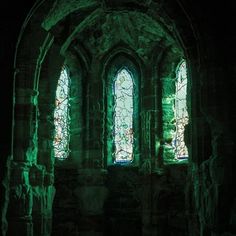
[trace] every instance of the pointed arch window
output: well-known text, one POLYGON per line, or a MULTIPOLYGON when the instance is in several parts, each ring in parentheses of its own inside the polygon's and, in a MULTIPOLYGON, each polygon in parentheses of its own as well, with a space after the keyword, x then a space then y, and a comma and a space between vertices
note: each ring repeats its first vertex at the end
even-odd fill
POLYGON ((104 118, 106 118, 106 134, 104 137, 106 140, 106 145, 104 151, 105 156, 104 157, 107 161, 107 165, 125 165, 138 166, 140 157, 139 145, 140 139, 139 134, 139 91, 140 71, 134 58, 132 58, 128 55, 122 53, 112 58, 111 63, 107 62, 108 67, 105 68, 106 76, 105 90, 107 91, 106 96, 106 113, 104 118))
POLYGON ((63 66, 58 82, 56 92, 55 104, 54 117, 55 133, 53 142, 54 150, 54 154, 56 158, 62 160, 67 158, 69 154, 69 147, 70 129, 69 131, 70 125, 69 103, 70 85, 70 80, 68 70, 65 66, 63 66))
POLYGON ((184 133, 185 127, 188 123, 189 118, 187 108, 187 73, 186 62, 184 59, 179 65, 177 68, 176 88, 175 97, 175 122, 176 130, 174 140, 175 154, 175 158, 179 160, 188 158, 188 151, 184 141, 184 133))
POLYGON ((114 159, 116 163, 125 163, 132 162, 133 158, 133 112, 134 88, 134 84, 131 72, 127 68, 123 67, 117 73, 113 82, 114 111, 113 118, 113 131, 114 151, 113 156, 114 154, 114 159))

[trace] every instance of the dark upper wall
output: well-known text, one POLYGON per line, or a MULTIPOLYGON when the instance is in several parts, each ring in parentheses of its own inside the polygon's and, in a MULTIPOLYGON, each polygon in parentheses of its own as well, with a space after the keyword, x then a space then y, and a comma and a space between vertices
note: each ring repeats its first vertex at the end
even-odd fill
MULTIPOLYGON (((233 92, 235 88, 235 81, 232 77, 234 57, 236 49, 235 42, 236 33, 233 26, 235 19, 236 6, 231 1, 223 5, 219 3, 210 4, 203 1, 181 1, 187 15, 192 21, 193 26, 197 29, 196 35, 202 42, 201 46, 205 49, 202 53, 203 65, 204 67, 204 58, 210 57, 213 62, 214 59, 221 68, 225 64, 229 70, 224 71, 225 79, 229 82, 222 84, 226 91, 233 91, 231 92, 223 92, 222 103, 227 99, 229 101, 233 101, 233 92)), ((11 126, 12 84, 14 71, 13 67, 15 47, 20 30, 22 24, 30 9, 35 1, 31 0, 20 3, 18 2, 14 3, 8 2, 1 6, 0 24, 1 30, 1 61, 2 83, 0 96, 1 107, 4 112, 0 116, 2 127, 7 127, 8 131, 11 126)), ((0 139, 1 150, 5 149, 5 150, 9 149, 11 136, 10 132, 1 132, 0 139)), ((171 11, 172 7, 166 8, 169 12, 169 16, 174 18, 175 12, 171 11)), ((175 5, 175 1, 170 1, 169 6, 173 2, 175 5)), ((219 91, 222 88, 219 84, 219 91)), ((235 127, 232 123, 230 127, 235 127)), ((230 115, 234 115, 233 111, 230 115)))
MULTIPOLYGON (((206 115, 213 131, 217 133, 222 133, 228 137, 233 138, 235 127, 235 108, 234 104, 236 91, 235 78, 236 72, 235 57, 236 45, 235 47, 236 35, 234 24, 236 12, 232 3, 226 1, 224 4, 215 2, 211 4, 202 0, 198 1, 188 0, 176 1, 162 1, 161 5, 167 12, 170 18, 174 20, 177 16, 177 12, 175 7, 179 8, 183 7, 183 13, 184 17, 189 19, 194 31, 198 44, 198 52, 200 56, 198 61, 191 61, 191 68, 194 74, 200 71, 198 83, 199 90, 193 92, 198 94, 196 102, 198 110, 195 114, 196 118, 200 117, 203 112, 206 115)), ((1 10, 1 53, 2 83, 0 96, 2 112, 1 113, 1 125, 8 131, 0 133, 0 140, 1 168, 5 165, 6 157, 10 154, 11 128, 12 87, 13 75, 14 70, 13 65, 15 46, 21 25, 30 8, 33 4, 33 1, 30 2, 18 3, 7 3, 6 7, 1 10)), ((223 143, 219 143, 214 146, 216 154, 225 154, 225 156, 232 156, 232 152, 235 148, 230 141, 227 145, 227 141, 223 140, 223 143), (222 150, 218 150, 220 145, 222 150)), ((185 22, 178 18, 178 26, 179 34, 184 33, 185 46, 187 50, 191 50, 191 37, 188 38, 185 22)), ((135 1, 131 1, 130 7, 135 6, 135 1)), ((235 168, 235 163, 230 163, 231 168, 235 168)), ((1 177, 5 172, 1 171, 1 177)))
MULTIPOLYGON (((201 97, 203 98, 202 104, 202 108, 210 106, 214 106, 215 102, 215 96, 217 96, 217 91, 222 91, 222 87, 226 91, 232 91, 232 92, 220 92, 221 100, 217 101, 222 107, 229 103, 233 98, 233 88, 230 84, 236 84, 232 78, 232 64, 235 48, 234 44, 235 38, 235 34, 233 31, 233 27, 235 8, 232 3, 228 3, 223 6, 216 3, 207 5, 205 1, 164 1, 159 6, 166 10, 170 20, 179 20, 176 24, 180 35, 183 36, 184 46, 188 50, 192 50, 188 48, 193 46, 191 43, 192 39, 190 35, 186 34, 186 27, 190 27, 186 23, 186 19, 188 20, 193 31, 198 45, 198 52, 194 52, 200 54, 199 60, 196 65, 204 70, 211 64, 216 64, 219 66, 218 70, 224 66, 225 64, 228 69, 220 72, 225 79, 220 81, 213 85, 218 87, 210 93, 206 93, 209 91, 208 86, 212 85, 203 86, 201 97), (182 16, 177 15, 181 11, 177 12, 176 9, 182 9, 182 16), (228 82, 224 83, 226 78, 228 82)), ((25 3, 19 5, 12 9, 9 3, 2 17, 1 27, 8 33, 1 36, 3 52, 4 53, 1 57, 6 66, 3 67, 3 71, 10 73, 11 66, 13 62, 14 49, 17 36, 24 18, 29 10, 31 4, 33 6, 33 1, 25 3)), ((12 88, 12 79, 7 79, 5 85, 9 88, 2 90, 1 96, 7 99, 1 99, 2 107, 11 107, 11 96, 5 91, 10 91, 12 88)), ((121 2, 128 2, 126 6, 130 8, 134 7, 140 10, 146 11, 145 4, 148 1, 143 1, 143 6, 138 4, 134 1, 123 1, 121 2)), ((11 113, 10 109, 5 109, 9 112, 4 113, 3 118, 9 128, 11 125, 11 113)), ((1 143, 4 143, 4 146, 9 148, 10 133, 8 131, 6 142, 5 135, 1 135, 1 143)), ((106 1, 108 7, 119 7, 119 1, 106 1)), ((160 9, 156 9, 154 4, 153 12, 160 11, 160 9)), ((227 122, 227 117, 222 118, 223 122, 227 122)), ((233 122, 231 120, 230 127, 235 127, 233 122)), ((199 81, 204 85, 204 83, 199 76, 199 81)), ((213 73, 209 70, 209 78, 213 73)), ((97 5, 95 0, 90 2, 95 2, 94 7, 97 5)), ((153 1, 154 3, 160 1, 153 1)))
POLYGON ((2 6, 1 4, 0 24, 1 35, 0 40, 0 47, 1 55, 0 53, 1 73, 0 99, 1 105, 1 110, 2 110, 0 118, 1 120, 1 131, 3 128, 9 131, 8 132, 0 132, 0 151, 6 150, 7 156, 10 152, 9 151, 11 136, 11 132, 9 132, 11 126, 12 120, 11 114, 12 110, 12 85, 14 69, 13 67, 16 44, 20 31, 22 25, 30 9, 35 1, 31 0, 32 1, 26 1, 13 3, 6 1, 2 6))
MULTIPOLYGON (((6 169, 5 167, 7 158, 10 154, 11 142, 12 113, 12 104, 13 100, 12 97, 13 89, 14 61, 14 56, 15 52, 16 44, 20 31, 22 25, 30 9, 35 1, 33 0, 17 2, 13 2, 7 1, 1 4, 0 23, 0 30, 1 34, 0 41, 0 61, 1 75, 0 98, 0 105, 1 109, 0 122, 0 130, 1 128, 0 137, 0 169, 1 167, 0 176, 0 183, 1 183, 6 173, 6 169)), ((4 200, 5 189, 1 185, 0 190, 0 195, 1 211, 4 200)))

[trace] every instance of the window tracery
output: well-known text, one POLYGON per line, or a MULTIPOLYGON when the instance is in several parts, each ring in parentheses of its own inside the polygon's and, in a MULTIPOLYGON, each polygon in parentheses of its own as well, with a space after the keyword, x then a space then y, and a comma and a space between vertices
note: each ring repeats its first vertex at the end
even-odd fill
POLYGON ((70 81, 68 72, 66 68, 67 67, 63 67, 61 71, 60 78, 59 76, 56 92, 55 107, 54 114, 54 118, 55 132, 53 144, 54 148, 54 153, 55 157, 62 160, 67 158, 69 153, 69 140, 70 136, 69 131, 70 120, 69 109, 69 101, 70 85, 70 81))
POLYGON ((113 122, 114 120, 113 128, 113 132, 114 143, 115 149, 113 154, 115 158, 115 162, 129 162, 133 160, 133 95, 134 91, 133 86, 134 86, 133 82, 132 75, 126 68, 121 68, 123 69, 119 70, 114 80, 113 88, 114 104, 114 109, 113 122))
POLYGON ((186 100, 187 92, 187 73, 186 62, 182 61, 177 69, 176 87, 175 98, 175 121, 176 129, 175 136, 173 140, 173 142, 175 149, 175 158, 180 159, 184 159, 188 158, 188 151, 184 141, 184 131, 185 127, 188 123, 189 117, 188 118, 187 103, 187 98, 186 100))

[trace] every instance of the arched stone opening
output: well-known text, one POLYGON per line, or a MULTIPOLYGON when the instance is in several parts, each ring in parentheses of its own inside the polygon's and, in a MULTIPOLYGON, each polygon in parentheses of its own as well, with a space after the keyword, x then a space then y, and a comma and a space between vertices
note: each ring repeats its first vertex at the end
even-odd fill
MULTIPOLYGON (((168 214, 172 214, 176 206, 164 213, 162 211, 171 200, 171 186, 167 182, 180 183, 176 195, 183 196, 183 189, 185 181, 186 166, 172 167, 163 165, 163 158, 159 148, 163 133, 162 120, 163 110, 161 100, 163 95, 162 86, 166 78, 171 77, 178 62, 184 55, 188 63, 195 55, 195 39, 187 35, 190 46, 183 42, 185 34, 180 32, 182 41, 178 37, 178 32, 168 16, 159 4, 148 1, 140 4, 135 1, 125 1, 121 3, 100 3, 96 1, 80 2, 74 1, 67 2, 59 1, 55 3, 48 2, 38 6, 29 21, 19 43, 16 59, 16 68, 19 68, 19 73, 15 75, 15 103, 13 155, 11 174, 20 177, 12 180, 8 218, 10 232, 14 229, 13 225, 20 224, 23 232, 27 234, 51 235, 61 232, 79 233, 92 231, 107 234, 114 233, 119 225, 118 231, 124 234, 133 232, 145 235, 148 231, 165 235, 169 229, 164 229, 169 222, 168 214), (130 49, 141 62, 140 105, 140 160, 135 168, 115 166, 106 168, 103 152, 104 138, 104 92, 102 74, 105 56, 117 48, 130 49), (72 127, 70 148, 71 152, 69 158, 63 162, 55 161, 52 150, 53 132, 54 132, 53 115, 56 86, 61 68, 65 62, 69 67, 74 94, 71 101, 72 127), (132 207, 126 212, 131 217, 123 220, 118 213, 124 205, 116 205, 123 200, 132 207), (19 187, 25 188, 25 196, 18 201, 13 197, 19 187), (59 227, 50 228, 52 217, 52 205, 55 192, 54 186, 56 186, 56 196, 54 200, 54 222, 59 227), (115 185, 123 185, 127 187, 121 189, 121 193, 127 195, 123 197, 116 195, 115 185), (20 211, 15 215, 15 208, 19 202, 25 210, 20 211), (106 230, 102 227, 109 221, 110 227, 106 230), (174 172, 182 176, 179 180, 174 176, 174 172), (128 175, 132 181, 125 182, 128 175), (160 208, 159 202, 163 202, 163 208, 160 208), (19 171, 18 175, 14 174, 14 170, 19 171), (29 48, 28 42, 33 42, 29 48), (152 202, 151 207, 146 203, 152 202)), ((181 21, 188 22, 178 9, 181 21)), ((187 230, 183 225, 178 228, 183 233, 187 230)), ((186 220, 186 215, 181 215, 181 220, 186 220)), ((186 29, 186 34, 192 32, 186 29)), ((192 144, 192 139, 188 144, 192 144)))

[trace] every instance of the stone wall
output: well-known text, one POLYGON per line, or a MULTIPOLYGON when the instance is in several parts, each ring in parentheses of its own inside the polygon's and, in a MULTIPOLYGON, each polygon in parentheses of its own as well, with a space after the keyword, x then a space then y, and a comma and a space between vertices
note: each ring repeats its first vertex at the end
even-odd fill
MULTIPOLYGON (((2 234, 13 235, 45 235, 65 233, 88 235, 117 234, 135 232, 136 235, 152 235, 227 236, 236 234, 235 205, 236 194, 234 186, 235 172, 235 144, 234 140, 235 120, 235 68, 234 57, 235 53, 234 8, 230 3, 207 5, 205 1, 138 1, 134 0, 110 1, 73 1, 51 1, 42 2, 38 1, 32 9, 21 30, 17 27, 17 35, 20 31, 19 41, 11 42, 16 46, 16 56, 10 47, 12 69, 3 63, 4 70, 9 69, 5 81, 12 81, 13 95, 13 126, 12 149, 3 142, 6 137, 1 138, 1 167, 6 169, 1 176, 6 176, 0 191, 5 202, 1 205, 3 222, 2 234), (131 56, 140 68, 140 137, 140 162, 131 168, 107 166, 107 159, 105 141, 108 135, 105 131, 106 113, 104 77, 103 66, 109 66, 109 59, 120 51, 125 54, 131 56), (164 156, 166 152, 164 142, 173 128, 169 121, 174 117, 171 112, 173 100, 171 96, 175 68, 182 57, 186 59, 189 73, 188 98, 190 122, 186 130, 186 141, 189 151, 189 165, 165 165, 164 156), (54 163, 52 142, 54 129, 53 120, 54 101, 56 84, 61 67, 65 62, 69 65, 73 82, 73 89, 71 105, 73 127, 71 131, 71 153, 66 163, 54 163), (188 178, 184 182, 186 171, 188 178)), ((7 21, 6 36, 10 29, 7 21)), ((5 41, 11 40, 3 35, 5 41)), ((13 16, 20 14, 18 10, 13 16)), ((5 42, 0 45, 10 45, 5 42)), ((9 90, 3 86, 3 90, 9 90)))

